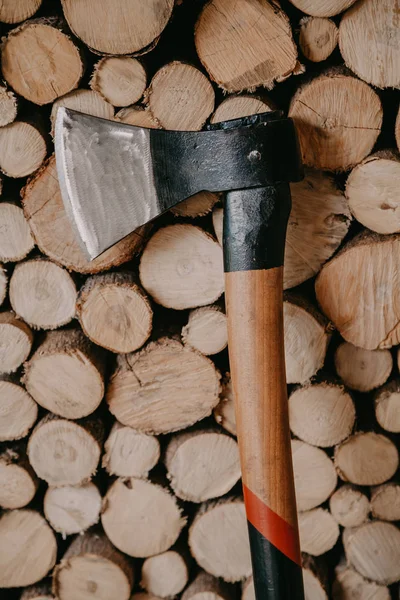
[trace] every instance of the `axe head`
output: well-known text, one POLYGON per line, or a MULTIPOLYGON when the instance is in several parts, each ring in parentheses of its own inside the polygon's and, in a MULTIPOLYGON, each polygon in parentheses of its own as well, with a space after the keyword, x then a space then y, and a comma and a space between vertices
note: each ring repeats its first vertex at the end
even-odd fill
POLYGON ((221 123, 202 132, 166 131, 143 128, 90 116, 61 107, 57 114, 55 130, 55 147, 57 168, 63 202, 82 248, 89 259, 93 259, 136 229, 155 218, 179 202, 203 190, 214 192, 227 191, 272 185, 278 181, 295 181, 301 179, 302 173, 295 131, 292 121, 277 111, 221 123))

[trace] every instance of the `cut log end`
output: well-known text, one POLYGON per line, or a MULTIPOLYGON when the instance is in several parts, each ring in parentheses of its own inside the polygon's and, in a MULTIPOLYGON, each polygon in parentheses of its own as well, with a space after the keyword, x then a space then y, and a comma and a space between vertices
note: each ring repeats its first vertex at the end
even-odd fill
MULTIPOLYGON (((8 90, 6 86, 0 86, 0 126, 3 127, 10 124, 16 119, 17 113, 17 99, 14 93, 8 90)), ((1 12, 0 15, 1 18, 1 12)))
POLYGON ((400 382, 397 380, 393 380, 376 392, 374 403, 375 409, 375 415, 378 422, 381 427, 389 432, 398 433, 400 432, 400 382))
POLYGON ((14 178, 20 178, 30 175, 39 169, 46 157, 47 151, 46 141, 40 131, 35 127, 28 123, 20 121, 14 121, 13 123, 0 128, 0 168, 3 173, 9 177, 14 178))
POLYGON ((156 556, 147 558, 143 563, 141 585, 146 591, 162 598, 171 598, 182 592, 186 585, 189 577, 188 568, 184 559, 177 551, 167 551, 156 556))
POLYGON ((0 21, 4 23, 11 24, 19 23, 33 16, 38 10, 42 4, 42 0, 20 0, 17 3, 12 0, 3 0, 0 10, 0 21))
POLYGON ((124 107, 136 103, 142 97, 146 87, 146 73, 144 67, 137 59, 129 57, 117 57, 103 57, 96 65, 91 80, 90 85, 93 90, 101 94, 104 99, 115 107, 124 107))
POLYGON ((102 97, 102 95, 96 91, 83 89, 79 89, 69 93, 54 102, 51 113, 52 133, 54 136, 54 129, 58 108, 65 107, 80 112, 105 119, 112 120, 114 116, 114 109, 112 105, 102 97))
POLYGON ((299 440, 292 440, 292 455, 297 505, 298 511, 305 511, 317 507, 328 499, 335 489, 337 482, 337 477, 333 463, 324 451, 299 440))
POLYGON ((350 7, 357 0, 290 0, 290 2, 303 12, 316 17, 328 17, 337 15, 350 7))
POLYGON ((38 413, 38 407, 36 403, 28 393, 22 387, 12 380, 0 377, 0 403, 1 407, 0 416, 0 442, 18 440, 26 436, 36 421, 38 413))
POLYGON ((186 589, 182 596, 182 600, 231 600, 235 597, 230 588, 219 579, 216 578, 210 574, 203 571, 200 571, 199 573, 190 585, 186 589))
POLYGON ((205 355, 213 355, 218 353, 225 349, 228 343, 227 320, 225 313, 215 306, 210 306, 191 311, 189 315, 188 322, 182 329, 182 339, 185 344, 197 350, 205 355))
POLYGON ((186 217, 193 218, 205 216, 207 214, 213 209, 213 207, 219 199, 219 195, 211 192, 203 191, 181 202, 172 208, 171 211, 176 217, 186 217))
POLYGON ((37 479, 26 457, 26 448, 22 445, 13 445, 5 448, 0 455, 0 506, 4 509, 16 509, 24 507, 31 502, 36 493, 38 485, 37 479))
POLYGON ((386 521, 400 521, 400 485, 396 483, 389 483, 371 489, 371 508, 372 514, 375 518, 386 521))
POLYGON ((26 257, 29 252, 33 249, 34 245, 33 237, 28 224, 20 207, 14 204, 3 201, 0 205, 0 218, 2 226, 0 232, 0 260, 6 263, 19 261, 26 257))
POLYGON ((356 488, 350 485, 343 485, 330 497, 330 510, 332 515, 338 523, 344 527, 357 527, 367 520, 371 507, 367 496, 356 488))
POLYGON ((139 106, 130 106, 120 110, 115 116, 115 120, 132 125, 140 127, 144 127, 152 129, 160 128, 160 125, 156 122, 149 109, 145 109, 139 106))
POLYGON ((113 426, 104 446, 104 452, 102 465, 111 475, 115 475, 119 477, 131 477, 146 478, 149 472, 157 463, 160 457, 160 444, 158 440, 155 436, 148 435, 116 422, 113 426))
POLYGON ((16 317, 14 312, 0 312, 0 374, 7 374, 15 372, 28 357, 32 347, 33 341, 33 333, 26 323, 16 317))
POLYGON ((243 94, 241 95, 237 95, 229 96, 222 101, 213 114, 210 121, 213 124, 256 114, 267 112, 275 109, 272 101, 267 100, 250 95, 243 94))
POLYGON ((232 383, 229 372, 227 373, 224 379, 219 403, 215 408, 213 412, 216 422, 220 425, 227 431, 236 437, 237 432, 236 427, 235 409, 233 393, 232 383))
POLYGON ((306 17, 301 20, 300 25, 299 45, 305 57, 312 62, 320 62, 325 60, 329 57, 336 47, 338 42, 338 28, 332 20, 326 18, 314 17, 306 17))
POLYGON ((60 533, 64 536, 81 533, 99 521, 102 503, 102 499, 99 491, 95 484, 90 482, 81 486, 66 486, 59 488, 53 488, 49 487, 45 495, 43 503, 45 517, 56 532, 60 533))
POLYGON ((386 350, 366 350, 345 342, 338 347, 335 354, 335 366, 337 373, 348 388, 362 392, 368 392, 384 384, 390 375, 393 365, 393 361, 390 351, 386 350))
POLYGON ((0 306, 1 306, 5 299, 7 294, 8 280, 7 273, 2 264, 0 262, 0 306))
POLYGON ((332 587, 332 594, 333 600, 391 600, 390 592, 388 588, 367 580, 355 570, 347 565, 344 561, 335 569, 336 577, 332 587))
POLYGON ((299 526, 300 544, 302 552, 306 552, 312 556, 320 556, 333 548, 337 541, 340 533, 338 524, 332 516, 329 511, 321 508, 317 508, 305 512, 299 513, 298 518, 299 526))

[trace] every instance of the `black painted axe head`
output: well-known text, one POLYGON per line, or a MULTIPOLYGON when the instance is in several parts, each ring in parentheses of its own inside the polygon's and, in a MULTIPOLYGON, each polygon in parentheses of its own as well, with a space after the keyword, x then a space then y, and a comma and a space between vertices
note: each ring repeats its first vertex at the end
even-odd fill
POLYGON ((292 121, 276 111, 217 124, 202 132, 170 131, 143 128, 91 116, 60 107, 57 116, 55 131, 55 142, 57 169, 64 204, 82 247, 89 258, 93 259, 143 224, 149 222, 181 201, 203 190, 218 192, 268 186, 280 181, 295 181, 301 179, 301 167, 295 130, 292 121))

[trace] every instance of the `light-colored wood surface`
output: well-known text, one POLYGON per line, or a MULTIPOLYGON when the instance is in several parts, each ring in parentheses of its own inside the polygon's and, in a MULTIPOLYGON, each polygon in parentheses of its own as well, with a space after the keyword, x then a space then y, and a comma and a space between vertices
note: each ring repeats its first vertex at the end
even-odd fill
POLYGON ((292 450, 295 484, 297 507, 299 511, 304 511, 309 510, 318 506, 325 502, 334 491, 337 483, 337 477, 334 466, 332 461, 324 451, 299 440, 292 440, 291 445, 292 450))
POLYGON ((28 224, 21 208, 15 204, 8 202, 0 202, 0 221, 2 226, 0 232, 0 260, 5 263, 10 262, 16 262, 22 260, 34 248, 34 240, 28 224))
POLYGON ((1 263, 0 264, 0 306, 1 306, 5 299, 7 294, 8 280, 7 272, 1 263))
POLYGON ((173 597, 183 591, 189 579, 189 571, 186 563, 181 554, 172 550, 148 558, 143 562, 140 586, 150 593, 158 596, 162 598, 168 598, 173 597))
POLYGON ((30 18, 40 7, 42 3, 42 0, 19 0, 17 3, 13 0, 3 0, 0 10, 0 21, 9 24, 15 24, 30 18))
POLYGON ((368 497, 360 490, 354 486, 346 484, 338 488, 329 500, 329 507, 332 515, 338 523, 344 527, 356 527, 367 521, 371 508, 368 497))
POLYGON ((38 407, 36 403, 21 385, 19 385, 18 379, 14 380, 10 377, 2 375, 0 379, 0 442, 18 440, 26 436, 36 421, 38 413, 38 407))
POLYGON ((3 509, 18 509, 23 507, 30 503, 34 497, 36 493, 38 485, 38 481, 34 472, 27 459, 26 452, 26 448, 24 444, 7 445, 0 453, 0 507, 3 509))
POLYGON ((146 87, 146 73, 144 68, 138 60, 130 57, 111 57, 103 57, 95 66, 90 83, 92 90, 99 92, 106 101, 116 107, 125 107, 135 103, 141 99, 146 87))
POLYGON ((213 207, 219 199, 219 195, 208 191, 203 191, 190 197, 171 208, 171 212, 177 217, 187 217, 194 218, 204 216, 213 210, 213 207))
POLYGON ((376 392, 374 400, 375 414, 377 421, 382 428, 390 432, 396 433, 400 433, 400 382, 397 380, 392 380, 376 392))
POLYGON ((102 95, 96 91, 84 89, 79 89, 70 92, 53 103, 51 114, 52 129, 52 133, 54 136, 54 129, 58 108, 63 107, 78 111, 90 115, 111 120, 114 116, 114 109, 112 105, 104 99, 102 95))
POLYGON ((371 508, 372 514, 375 518, 387 521, 400 521, 400 486, 398 483, 392 482, 375 487, 371 489, 371 508))
POLYGON ((187 587, 182 596, 182 600, 232 600, 233 596, 232 589, 225 585, 221 580, 214 577, 204 571, 200 571, 191 584, 187 587))
POLYGON ((205 355, 213 355, 218 353, 225 349, 228 343, 227 320, 225 313, 217 306, 210 305, 193 310, 189 313, 188 322, 182 329, 181 336, 184 344, 193 348, 205 355))
POLYGON ((327 17, 334 16, 348 9, 356 0, 290 0, 291 3, 299 9, 308 14, 319 17, 327 17))
POLYGON ((15 94, 4 85, 0 86, 0 125, 2 127, 11 123, 14 121, 17 115, 17 98, 15 94))
POLYGON ((336 577, 332 587, 332 594, 333 600, 390 600, 390 591, 386 586, 382 586, 365 579, 356 570, 346 565, 344 561, 335 569, 336 577))
POLYGON ((102 465, 110 475, 115 475, 119 477, 130 477, 147 478, 149 472, 157 463, 160 457, 160 444, 158 438, 135 430, 116 421, 113 426, 107 439, 104 445, 104 452, 102 465))
POLYGON ((306 552, 312 556, 320 556, 333 548, 339 537, 340 531, 337 523, 332 516, 329 511, 322 508, 316 508, 308 511, 299 513, 299 524, 300 544, 302 552, 306 552))
POLYGON ((0 170, 6 175, 13 178, 19 178, 24 177, 33 173, 41 166, 46 157, 47 151, 46 142, 40 131, 35 127, 29 123, 18 121, 12 123, 0 128, 0 170))
POLYGON ((234 401, 233 391, 231 378, 229 373, 227 373, 224 378, 222 384, 222 390, 220 396, 220 401, 213 411, 214 417, 217 423, 223 427, 226 431, 235 436, 237 432, 236 427, 236 421, 234 401))
POLYGON ((366 350, 345 342, 338 346, 334 356, 336 372, 348 388, 362 392, 368 392, 384 384, 388 378, 392 370, 393 362, 391 354, 389 350, 366 350))
POLYGON ((11 310, 6 312, 0 312, 0 374, 7 374, 15 372, 28 357, 32 347, 33 341, 33 333, 27 324, 16 316, 11 310))
POLYGON ((94 483, 90 482, 79 486, 64 486, 59 488, 49 487, 46 492, 43 501, 43 508, 45 517, 51 526, 56 532, 60 533, 64 536, 75 534, 81 534, 99 521, 102 504, 102 499, 98 488, 94 483))
POLYGON ((218 106, 211 117, 210 122, 214 124, 220 122, 271 111, 274 107, 272 101, 266 99, 248 94, 228 95, 218 106))
POLYGON ((299 45, 305 57, 313 62, 320 62, 326 60, 334 50, 338 42, 338 29, 334 21, 327 18, 315 17, 305 17, 300 22, 300 26, 299 45))
POLYGON ((118 121, 136 126, 150 128, 160 128, 160 124, 156 122, 148 108, 146 109, 140 106, 131 106, 120 109, 116 114, 114 118, 118 121))

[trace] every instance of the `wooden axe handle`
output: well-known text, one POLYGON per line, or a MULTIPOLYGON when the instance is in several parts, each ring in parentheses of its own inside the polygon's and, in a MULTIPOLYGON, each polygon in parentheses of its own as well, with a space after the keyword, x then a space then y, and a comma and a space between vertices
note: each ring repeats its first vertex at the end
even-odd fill
POLYGON ((290 208, 290 191, 288 183, 280 183, 273 186, 227 193, 224 217, 224 246, 230 365, 235 399, 237 429, 241 460, 244 496, 248 522, 256 600, 304 600, 291 451, 285 367, 283 325, 283 260, 286 229, 290 208))

